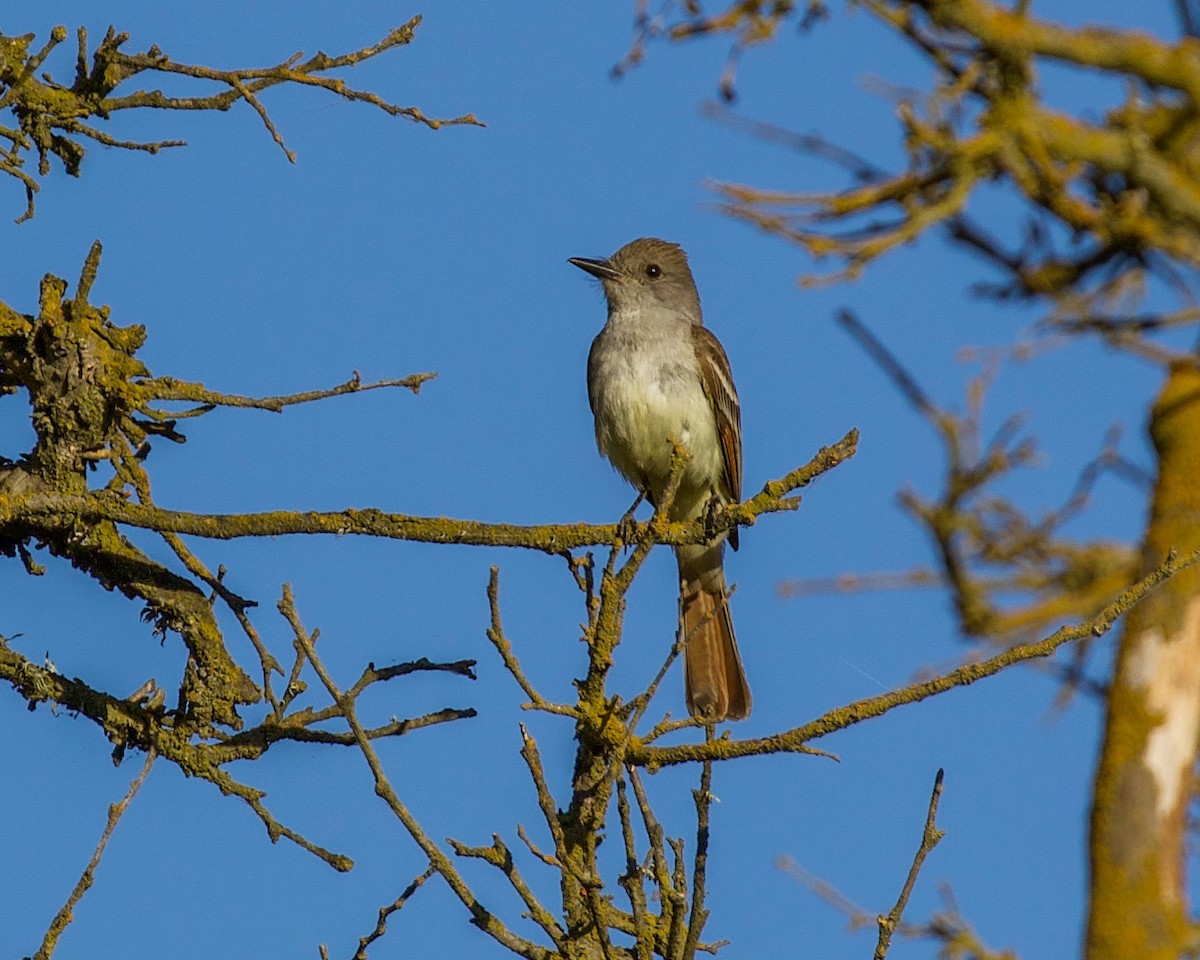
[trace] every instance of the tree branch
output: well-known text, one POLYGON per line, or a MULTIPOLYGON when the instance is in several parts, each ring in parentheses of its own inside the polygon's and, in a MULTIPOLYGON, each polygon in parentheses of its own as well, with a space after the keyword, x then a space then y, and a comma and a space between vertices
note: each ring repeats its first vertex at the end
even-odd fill
POLYGON ((878 916, 877 921, 879 932, 873 960, 884 960, 890 946, 892 936, 899 924, 915 883, 926 857, 944 836, 945 832, 939 829, 936 824, 936 815, 942 791, 944 771, 939 769, 936 776, 920 844, 900 894, 891 911, 885 916, 878 916))
POLYGON ((132 109, 186 110, 227 110, 241 99, 256 111, 269 135, 291 162, 295 159, 257 94, 281 83, 320 88, 346 100, 368 104, 394 117, 401 117, 435 130, 452 125, 484 125, 471 113, 448 119, 431 118, 416 106, 398 106, 373 93, 352 88, 341 79, 324 75, 356 64, 412 41, 421 19, 418 15, 370 46, 335 57, 320 52, 304 61, 300 52, 271 67, 224 70, 173 61, 155 45, 144 53, 128 54, 120 49, 130 37, 110 28, 95 50, 89 67, 87 31, 79 27, 75 79, 69 87, 58 83, 47 75, 40 78, 35 74, 54 48, 68 36, 64 26, 54 27, 49 42, 36 52, 29 52, 34 35, 0 38, 0 108, 13 112, 17 128, 0 128, 0 134, 9 140, 9 148, 0 151, 0 172, 18 179, 25 188, 27 205, 18 223, 31 218, 39 182, 23 169, 26 153, 37 149, 39 177, 49 174, 51 156, 58 159, 70 175, 78 177, 85 154, 84 139, 107 146, 156 154, 164 148, 184 146, 183 140, 122 141, 85 122, 92 117, 105 122, 117 111, 132 109), (188 97, 168 96, 161 91, 140 89, 124 95, 114 95, 117 89, 138 75, 157 73, 220 84, 228 89, 210 96, 188 97))
POLYGON ((1049 656, 1062 646, 1089 636, 1101 636, 1109 630, 1118 618, 1146 597, 1155 587, 1200 560, 1200 550, 1180 558, 1172 556, 1112 601, 1095 617, 1076 626, 1065 626, 1038 642, 1017 645, 979 663, 968 664, 935 678, 831 710, 809 723, 776 735, 750 740, 718 740, 702 744, 687 744, 664 747, 646 746, 635 739, 628 748, 627 762, 653 770, 675 764, 789 752, 811 752, 808 742, 887 713, 896 708, 936 696, 996 674, 1015 664, 1049 656))
MULTIPOLYGON (((106 521, 144 529, 217 539, 298 534, 366 535, 417 542, 518 547, 556 554, 581 547, 617 543, 620 525, 556 524, 529 526, 386 513, 373 509, 326 512, 275 512, 236 514, 199 514, 128 502, 100 491, 76 496, 43 494, 0 501, 0 536, 8 525, 53 517, 94 523, 106 521)), ((637 525, 637 539, 650 538, 651 543, 675 545, 705 542, 717 531, 753 524, 760 516, 797 509, 800 499, 788 496, 853 455, 859 438, 856 429, 832 446, 823 448, 808 463, 767 484, 753 498, 719 511, 709 524, 705 520, 670 522, 661 518, 650 531, 650 522, 637 525)))
POLYGON ((376 793, 386 804, 428 858, 429 862, 471 914, 471 922, 509 950, 529 960, 551 960, 549 951, 537 944, 513 934, 500 920, 480 903, 446 855, 426 833, 396 793, 389 780, 369 736, 359 720, 354 700, 339 689, 317 654, 310 637, 300 622, 289 591, 285 589, 279 607, 294 628, 296 640, 347 723, 374 779, 376 793))
POLYGON ((48 928, 41 943, 32 960, 50 960, 56 948, 59 938, 74 918, 74 910, 81 898, 93 884, 95 872, 116 826, 145 781, 156 758, 155 752, 151 750, 147 754, 141 771, 131 783, 124 797, 118 802, 109 806, 105 828, 88 864, 64 905, 58 912, 48 928))

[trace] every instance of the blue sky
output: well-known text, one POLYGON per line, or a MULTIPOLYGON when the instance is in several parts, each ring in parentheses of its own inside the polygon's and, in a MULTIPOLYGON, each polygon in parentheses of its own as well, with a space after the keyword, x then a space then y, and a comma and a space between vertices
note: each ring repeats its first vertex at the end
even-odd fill
MULTIPOLYGON (((245 104, 224 115, 135 114, 113 121, 115 136, 186 139, 190 146, 153 157, 93 147, 78 181, 55 171, 46 181, 32 222, 3 226, 2 300, 31 313, 44 272, 74 279, 94 238, 106 247, 92 301, 109 304, 116 324, 145 323, 149 369, 231 392, 266 395, 435 369, 439 375, 418 397, 384 390, 273 413, 222 411, 186 423, 187 445, 156 444, 149 463, 159 504, 195 511, 360 507, 521 523, 617 519, 630 492, 595 451, 584 383, 585 353, 605 314, 599 289, 565 259, 606 255, 636 235, 664 236, 688 249, 709 324, 725 344, 742 397, 747 492, 793 468, 855 426, 862 431, 859 455, 809 489, 800 512, 763 519, 727 563, 756 710, 736 736, 773 733, 962 657, 945 598, 934 591, 782 600, 776 586, 787 579, 906 568, 931 561, 925 540, 894 503, 904 485, 932 496, 938 485, 937 441, 831 319, 837 307, 855 308, 939 401, 957 405, 975 368, 958 360, 961 346, 1007 343, 1035 317, 969 297, 982 266, 932 238, 895 253, 855 284, 802 291, 795 279, 816 267, 796 249, 714 212, 711 179, 807 190, 839 186, 836 170, 703 119, 724 62, 725 40, 651 46, 644 64, 616 83, 607 74, 629 43, 632 8, 618 4, 330 4, 47 1, 4 16, 5 35, 85 24, 97 39, 109 22, 182 61, 229 67, 275 63, 297 50, 339 52, 368 45, 419 11, 426 16, 415 43, 358 67, 347 80, 438 117, 474 112, 488 127, 430 130, 308 90, 273 90, 263 99, 298 161, 290 166, 245 104)), ((1024 669, 888 716, 823 742, 842 762, 781 756, 717 768, 708 936, 732 941, 722 957, 863 956, 874 942, 772 865, 785 854, 874 913, 889 909, 909 868, 936 768, 946 768, 942 844, 929 859, 907 914, 917 921, 940 907, 943 881, 985 941, 1035 960, 1074 952, 1083 915, 1085 817, 1101 712, 1091 701, 1055 713, 1053 681, 1024 669)), ((417 733, 381 747, 396 788, 433 835, 481 845, 541 822, 519 756, 518 722, 530 723, 562 801, 570 773, 570 727, 519 711, 522 696, 486 641, 488 566, 499 564, 505 627, 532 678, 548 696, 565 698, 582 660, 577 627, 585 615, 561 560, 528 553, 328 538, 194 544, 240 594, 260 600, 255 623, 281 657, 291 644, 273 606, 286 580, 337 678, 349 682, 366 661, 477 658, 478 682, 433 677, 398 683, 370 703, 377 719, 451 706, 476 706, 478 718, 417 733)), ((371 792, 366 766, 353 751, 283 747, 233 775, 263 789, 278 818, 359 864, 344 877, 285 841, 273 847, 247 808, 159 763, 124 821, 56 956, 315 956, 318 942, 342 957, 425 863, 371 792)), ((83 866, 139 758, 115 770, 94 726, 0 695, 0 840, 11 868, 0 903, 0 936, 8 953, 30 953, 83 866)), ((886 165, 899 159, 892 104, 867 79, 920 86, 927 71, 861 11, 839 9, 807 37, 791 31, 742 59, 737 110, 805 132, 819 132, 886 165)), ((1146 463, 1142 425, 1158 372, 1084 343, 1001 373, 989 402, 991 426, 1022 408, 1048 455, 1016 488, 1033 509, 1060 503, 1114 420, 1125 425, 1127 454, 1146 463)), ((150 676, 169 686, 183 664, 177 637, 159 646, 130 604, 54 560, 42 579, 0 565, 0 634, 24 633, 13 645, 115 693, 129 693, 150 676)), ((435 879, 397 917, 371 957, 500 956, 435 879)), ((632 589, 616 685, 634 692, 655 672, 673 635, 675 563, 661 550, 632 589)), ((1041 14, 1174 32, 1170 4, 1038 3, 1041 14)), ((1137 538, 1143 509, 1136 493, 1108 481, 1076 534, 1137 538)), ((691 774, 669 770, 649 780, 670 833, 692 836, 691 774)), ((1046 81, 1057 103, 1097 112, 1121 91, 1055 71, 1046 81)), ((0 453, 22 452, 31 435, 21 397, 0 403, 0 453)), ((519 907, 485 867, 465 870, 491 908, 518 923, 519 907)), ((0 182, 0 215, 16 218, 24 203, 17 184, 0 182)), ((530 864, 525 870, 552 900, 555 876, 530 864)), ((681 679, 671 676, 662 702, 682 712, 681 679)), ((932 949, 899 941, 892 957, 926 957, 932 949)), ((71 42, 47 69, 69 78, 71 42)), ((235 655, 254 663, 230 630, 235 655)), ((1004 209, 983 197, 983 216, 1004 209)))

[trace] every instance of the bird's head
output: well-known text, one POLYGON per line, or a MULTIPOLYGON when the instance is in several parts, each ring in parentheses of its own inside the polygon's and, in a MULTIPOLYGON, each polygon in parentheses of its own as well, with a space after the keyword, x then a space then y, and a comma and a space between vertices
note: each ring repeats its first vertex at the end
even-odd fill
POLYGON ((602 283, 611 313, 623 310, 664 306, 687 315, 694 322, 699 322, 701 315, 699 296, 685 253, 679 245, 654 238, 639 238, 625 245, 608 259, 570 258, 569 262, 599 279, 602 283))

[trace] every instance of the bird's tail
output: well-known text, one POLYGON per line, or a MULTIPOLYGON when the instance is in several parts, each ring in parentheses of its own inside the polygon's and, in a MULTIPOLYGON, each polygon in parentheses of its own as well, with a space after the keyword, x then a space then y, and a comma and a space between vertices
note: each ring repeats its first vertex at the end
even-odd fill
POLYGON ((723 543, 711 545, 681 546, 676 548, 681 586, 680 602, 684 647, 685 690, 688 709, 693 716, 703 716, 715 721, 744 719, 750 714, 751 696, 738 649, 728 602, 722 563, 723 543))

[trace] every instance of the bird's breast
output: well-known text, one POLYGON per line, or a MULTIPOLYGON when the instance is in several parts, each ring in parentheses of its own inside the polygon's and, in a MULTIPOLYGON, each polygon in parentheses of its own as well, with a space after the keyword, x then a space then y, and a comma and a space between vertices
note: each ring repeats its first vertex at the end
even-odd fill
POLYGON ((692 515, 721 483, 722 471, 721 455, 712 409, 701 385, 690 344, 677 344, 685 350, 659 344, 602 344, 593 357, 592 390, 598 447, 622 475, 658 501, 667 481, 673 452, 672 439, 682 444, 691 455, 672 514, 692 515))

